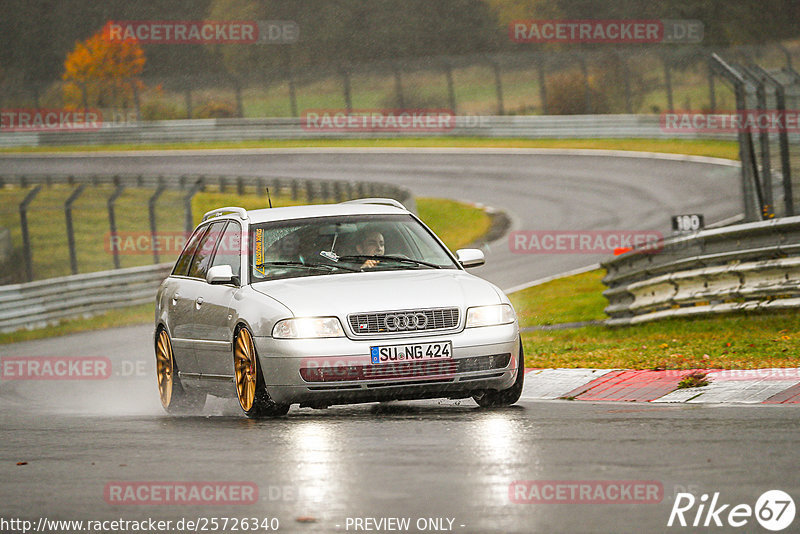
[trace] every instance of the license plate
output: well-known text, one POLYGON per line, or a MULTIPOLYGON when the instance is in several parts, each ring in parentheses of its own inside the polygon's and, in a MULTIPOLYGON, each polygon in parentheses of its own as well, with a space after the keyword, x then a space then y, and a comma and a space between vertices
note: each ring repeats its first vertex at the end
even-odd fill
POLYGON ((411 361, 452 359, 452 351, 451 342, 445 342, 427 343, 384 346, 374 346, 370 347, 371 364, 381 364, 399 361, 411 361))

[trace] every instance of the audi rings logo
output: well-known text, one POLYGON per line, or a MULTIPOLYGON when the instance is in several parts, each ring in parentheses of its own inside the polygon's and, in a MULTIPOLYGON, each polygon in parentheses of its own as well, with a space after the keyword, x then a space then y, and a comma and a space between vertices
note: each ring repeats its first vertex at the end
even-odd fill
POLYGON ((428 319, 426 315, 420 311, 416 313, 390 314, 385 317, 384 324, 387 330, 391 331, 414 330, 425 329, 428 324, 428 319))

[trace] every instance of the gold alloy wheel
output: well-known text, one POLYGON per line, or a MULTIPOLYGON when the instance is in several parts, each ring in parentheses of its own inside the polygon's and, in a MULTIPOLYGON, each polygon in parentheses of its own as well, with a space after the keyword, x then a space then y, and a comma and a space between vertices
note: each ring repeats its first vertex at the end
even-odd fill
POLYGON ((172 397, 174 368, 171 344, 166 331, 162 329, 159 334, 156 344, 156 359, 158 387, 160 396, 161 403, 165 408, 169 407, 172 397))
POLYGON ((242 328, 238 333, 234 349, 234 360, 237 394, 241 408, 247 413, 252 409, 255 397, 257 373, 254 347, 252 337, 247 328, 242 328))

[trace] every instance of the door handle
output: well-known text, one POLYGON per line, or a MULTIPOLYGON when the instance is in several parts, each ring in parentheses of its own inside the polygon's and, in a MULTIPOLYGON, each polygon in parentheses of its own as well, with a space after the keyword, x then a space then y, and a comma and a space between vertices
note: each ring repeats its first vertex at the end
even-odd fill
POLYGON ((195 302, 197 307, 199 308, 203 304, 204 300, 203 297, 198 297, 195 302))
POLYGON ((179 293, 175 293, 172 297, 172 304, 174 307, 177 303, 179 298, 180 298, 180 294, 179 293))

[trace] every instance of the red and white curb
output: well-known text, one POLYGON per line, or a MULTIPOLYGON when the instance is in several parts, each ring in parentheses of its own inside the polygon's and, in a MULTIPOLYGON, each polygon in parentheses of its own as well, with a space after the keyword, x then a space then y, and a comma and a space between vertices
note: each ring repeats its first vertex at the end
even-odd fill
POLYGON ((588 401, 620 401, 674 403, 711 403, 715 404, 734 403, 757 404, 800 404, 800 368, 773 368, 746 370, 662 370, 568 369, 526 369, 526 377, 522 395, 522 399, 539 400, 565 399, 588 401), (679 384, 685 376, 699 372, 704 374, 708 385, 698 387, 678 388, 679 384))

